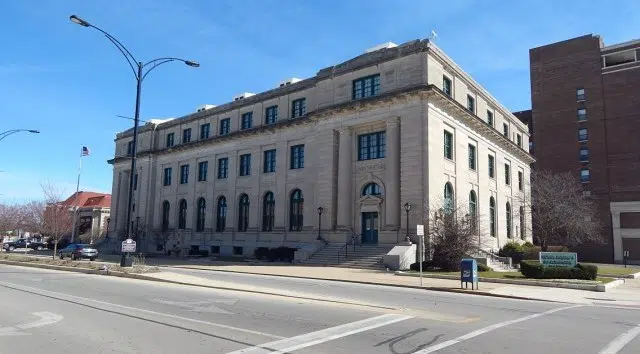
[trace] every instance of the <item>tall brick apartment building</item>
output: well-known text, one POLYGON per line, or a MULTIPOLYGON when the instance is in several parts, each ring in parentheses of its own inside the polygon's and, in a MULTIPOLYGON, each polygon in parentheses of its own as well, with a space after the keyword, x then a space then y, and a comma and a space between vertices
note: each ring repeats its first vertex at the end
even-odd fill
POLYGON ((578 175, 590 194, 598 199, 599 213, 608 237, 606 245, 586 246, 579 250, 583 259, 622 262, 623 250, 629 250, 631 259, 640 262, 640 40, 605 46, 601 38, 595 35, 588 35, 531 49, 530 56, 532 111, 515 112, 516 116, 529 125, 531 132, 531 151, 536 158, 535 168, 563 172, 568 171, 578 175))

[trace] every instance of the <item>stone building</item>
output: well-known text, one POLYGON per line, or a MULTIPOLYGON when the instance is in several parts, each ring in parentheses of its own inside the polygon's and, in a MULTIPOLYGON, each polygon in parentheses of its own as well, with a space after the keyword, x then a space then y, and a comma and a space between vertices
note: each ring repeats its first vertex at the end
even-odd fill
MULTIPOLYGON (((527 126, 521 122, 429 40, 416 40, 399 45, 389 43, 373 48, 350 60, 321 70, 312 78, 286 80, 272 90, 257 94, 245 93, 220 106, 203 106, 194 113, 175 119, 146 123, 139 132, 133 217, 140 217, 150 249, 162 250, 162 239, 183 248, 206 249, 213 253, 250 255, 255 247, 302 246, 314 244, 319 235, 331 243, 343 243, 355 235, 358 242, 391 245, 404 240, 407 231, 415 241, 416 225, 426 222, 427 206, 443 205, 444 198, 467 206, 476 217, 484 247, 494 249, 511 239, 531 239, 527 225, 528 215, 519 205, 529 194, 529 165, 534 160, 525 148, 529 143, 527 126), (406 202, 411 204, 408 226, 403 206, 406 202)), ((133 129, 117 134, 113 170, 112 226, 118 230, 125 229, 133 129)))

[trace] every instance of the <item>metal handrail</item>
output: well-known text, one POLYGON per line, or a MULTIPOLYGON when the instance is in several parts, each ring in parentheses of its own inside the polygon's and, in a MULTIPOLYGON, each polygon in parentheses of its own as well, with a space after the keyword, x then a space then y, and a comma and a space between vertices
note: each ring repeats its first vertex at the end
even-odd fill
POLYGON ((345 256, 345 261, 348 256, 348 246, 353 245, 353 251, 355 254, 355 249, 357 237, 358 236, 354 233, 353 233, 350 240, 345 243, 338 251, 338 255, 337 260, 338 258, 338 264, 340 264, 340 256, 343 250, 344 250, 345 256))

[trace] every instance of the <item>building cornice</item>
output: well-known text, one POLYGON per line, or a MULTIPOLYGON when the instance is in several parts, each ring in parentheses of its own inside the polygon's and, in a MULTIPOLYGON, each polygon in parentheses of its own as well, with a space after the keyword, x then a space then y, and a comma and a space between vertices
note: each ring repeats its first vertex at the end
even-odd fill
MULTIPOLYGON (((301 117, 284 120, 271 125, 264 125, 245 130, 236 131, 222 136, 214 136, 204 140, 200 140, 167 148, 155 150, 145 150, 138 153, 138 157, 169 154, 176 152, 187 151, 206 146, 211 146, 230 141, 238 140, 262 134, 274 134, 279 130, 297 128, 314 124, 318 121, 337 115, 343 115, 354 114, 361 111, 366 111, 386 105, 401 103, 416 98, 433 98, 439 105, 448 110, 455 116, 465 118, 465 122, 487 138, 519 157, 529 164, 535 161, 534 157, 505 137, 494 128, 489 126, 479 117, 468 110, 452 98, 446 95, 437 87, 433 85, 421 85, 410 87, 355 101, 350 101, 312 111, 301 117)), ((130 157, 124 156, 119 156, 107 161, 110 165, 130 161, 130 157)))

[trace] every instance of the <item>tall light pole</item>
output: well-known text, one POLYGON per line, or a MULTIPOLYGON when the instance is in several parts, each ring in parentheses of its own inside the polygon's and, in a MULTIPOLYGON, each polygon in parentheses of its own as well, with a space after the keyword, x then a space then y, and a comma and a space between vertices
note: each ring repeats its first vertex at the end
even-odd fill
POLYGON ((317 208, 318 216, 318 235, 317 239, 319 240, 323 239, 321 237, 321 223, 322 215, 324 210, 325 209, 321 206, 317 208))
POLYGON ((10 130, 0 133, 0 141, 7 137, 7 136, 20 132, 27 132, 37 134, 41 133, 40 132, 39 130, 29 129, 12 129, 14 130, 10 130))
POLYGON ((136 169, 137 139, 139 122, 140 104, 141 91, 143 81, 151 71, 160 65, 170 62, 179 61, 191 67, 198 67, 201 65, 197 62, 173 57, 163 57, 154 59, 144 63, 137 60, 125 46, 110 34, 75 15, 71 15, 70 21, 81 26, 94 28, 106 36, 118 49, 126 59, 132 70, 137 83, 134 123, 133 138, 131 156, 131 170, 129 178, 129 183, 126 226, 127 230, 126 234, 129 239, 132 235, 132 222, 131 218, 133 198, 134 177, 136 169))
POLYGON ((405 242, 407 243, 411 243, 411 241, 409 235, 409 213, 411 208, 411 204, 408 202, 406 202, 403 206, 406 213, 406 233, 405 242))

